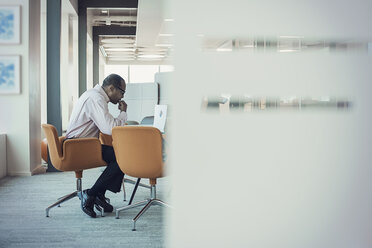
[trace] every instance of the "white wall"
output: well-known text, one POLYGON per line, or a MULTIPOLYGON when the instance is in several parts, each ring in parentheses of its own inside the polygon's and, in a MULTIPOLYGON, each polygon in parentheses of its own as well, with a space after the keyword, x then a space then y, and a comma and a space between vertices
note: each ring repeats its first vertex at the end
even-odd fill
POLYGON ((172 78, 173 72, 160 72, 155 74, 155 83, 157 83, 159 88, 159 104, 169 104, 171 101, 171 94, 172 78))
MULTIPOLYGON (((30 149, 29 145, 30 139, 29 130, 29 75, 29 40, 28 42, 29 34, 29 0, 15 0, 11 2, 12 5, 21 5, 21 43, 14 45, 0 45, 0 54, 5 55, 21 55, 21 93, 12 95, 0 95, 0 132, 7 134, 7 154, 8 174, 13 175, 30 175, 30 149)), ((8 0, 0 0, 0 5, 9 5, 11 3, 8 0)))
POLYGON ((170 214, 169 240, 168 247, 256 247, 296 248, 325 247, 330 248, 371 247, 372 171, 372 138, 371 125, 372 60, 370 55, 351 52, 330 54, 322 53, 246 53, 237 51, 228 53, 202 52, 202 37, 229 39, 262 36, 296 35, 308 38, 372 40, 371 26, 372 22, 372 1, 357 1, 347 0, 335 1, 255 0, 251 1, 235 0, 227 2, 195 0, 175 3, 176 56, 174 80, 172 90, 173 108, 170 150, 170 160, 167 164, 172 172, 172 203, 174 207, 170 214), (315 96, 339 96, 348 98, 355 103, 350 111, 301 111, 288 112, 280 111, 245 113, 215 114, 201 111, 202 96, 217 95, 222 93, 245 94, 261 97, 315 96))
MULTIPOLYGON (((128 105, 127 113, 128 115, 128 120, 132 121, 136 121, 140 123, 144 117, 149 116, 154 116, 154 112, 155 106, 158 101, 158 84, 154 83, 131 83, 126 85, 126 93, 124 96, 124 100, 128 105)), ((109 104, 110 113, 113 113, 112 109, 109 104)), ((116 106, 115 110, 118 111, 116 106)))

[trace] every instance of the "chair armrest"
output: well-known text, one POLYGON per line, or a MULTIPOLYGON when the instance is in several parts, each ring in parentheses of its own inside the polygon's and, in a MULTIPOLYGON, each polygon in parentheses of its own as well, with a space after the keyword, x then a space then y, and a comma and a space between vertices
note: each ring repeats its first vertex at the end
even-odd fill
POLYGON ((59 136, 58 139, 60 143, 61 145, 62 143, 65 139, 65 136, 59 136))
POLYGON ((100 132, 99 138, 102 145, 112 146, 112 136, 110 135, 105 134, 101 133, 100 132))
POLYGON ((70 139, 66 140, 63 144, 63 154, 62 162, 68 167, 64 170, 81 170, 103 166, 108 165, 102 159, 102 150, 100 141, 96 138, 79 138, 77 139, 70 139))

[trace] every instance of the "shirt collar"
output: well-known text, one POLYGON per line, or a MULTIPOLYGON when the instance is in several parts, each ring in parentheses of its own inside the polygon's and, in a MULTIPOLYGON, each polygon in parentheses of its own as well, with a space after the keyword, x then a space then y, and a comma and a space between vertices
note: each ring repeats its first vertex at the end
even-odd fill
POLYGON ((105 100, 107 103, 111 101, 110 100, 108 96, 101 86, 98 84, 94 87, 94 88, 98 90, 98 91, 105 99, 105 100))

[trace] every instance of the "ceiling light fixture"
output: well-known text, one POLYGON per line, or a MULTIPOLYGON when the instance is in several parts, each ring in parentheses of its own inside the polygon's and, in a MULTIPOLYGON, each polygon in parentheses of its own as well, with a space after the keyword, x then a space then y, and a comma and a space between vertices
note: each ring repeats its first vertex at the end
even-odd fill
POLYGON ((105 38, 101 40, 102 43, 109 44, 119 44, 123 45, 132 44, 134 43, 134 40, 129 38, 124 38, 117 37, 113 38, 105 38))
POLYGON ((166 37, 173 37, 174 35, 175 34, 171 34, 167 33, 169 34, 165 33, 160 33, 159 36, 166 37))
POLYGON ((136 57, 133 55, 120 55, 114 54, 116 55, 108 55, 108 58, 124 58, 129 59, 133 59, 136 57))
POLYGON ((157 44, 154 46, 159 47, 171 47, 174 45, 172 44, 157 44))
POLYGON ((166 57, 164 55, 152 54, 144 54, 142 55, 138 55, 138 58, 151 59, 157 59, 166 57))
POLYGON ((134 58, 127 58, 119 57, 121 58, 117 57, 113 57, 115 58, 109 57, 108 60, 111 61, 132 61, 136 59, 134 58))
POLYGON ((106 48, 105 50, 108 52, 124 52, 135 51, 135 48, 106 48))

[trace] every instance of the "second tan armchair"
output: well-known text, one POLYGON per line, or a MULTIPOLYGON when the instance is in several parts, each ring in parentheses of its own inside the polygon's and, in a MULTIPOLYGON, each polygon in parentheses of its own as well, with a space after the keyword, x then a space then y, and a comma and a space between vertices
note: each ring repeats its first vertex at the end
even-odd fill
MULTIPOLYGON (((132 202, 134 198, 136 191, 139 185, 140 186, 146 188, 151 189, 151 186, 146 184, 140 183, 141 179, 142 178, 138 178, 137 181, 135 181, 129 178, 126 178, 124 175, 123 181, 123 185, 122 183, 124 201, 126 201, 126 192, 125 183, 127 183, 134 184, 135 186, 132 194, 128 205, 130 205, 132 202)), ((112 146, 112 142, 113 140, 111 135, 100 133, 99 138, 101 142, 101 144, 109 146, 112 146)))
POLYGON ((136 231, 136 222, 147 210, 152 205, 158 205, 167 207, 171 207, 156 197, 156 187, 157 179, 163 176, 164 165, 162 155, 162 139, 160 131, 156 128, 152 127, 134 126, 125 126, 123 127, 114 127, 112 131, 113 141, 113 145, 117 161, 121 170, 127 175, 140 178, 148 178, 151 186, 151 192, 150 199, 120 208, 116 209, 116 218, 119 218, 119 212, 132 208, 145 205, 133 219, 133 231, 136 231))
POLYGON ((48 142, 49 153, 51 162, 55 168, 61 171, 74 171, 76 179, 76 191, 62 197, 55 203, 46 208, 46 216, 49 217, 49 212, 51 208, 58 206, 62 203, 75 197, 79 197, 81 200, 82 184, 83 170, 99 167, 108 165, 102 159, 102 154, 100 141, 96 138, 82 138, 65 140, 65 136, 58 137, 56 129, 53 125, 47 124, 43 124, 42 127, 48 142))

